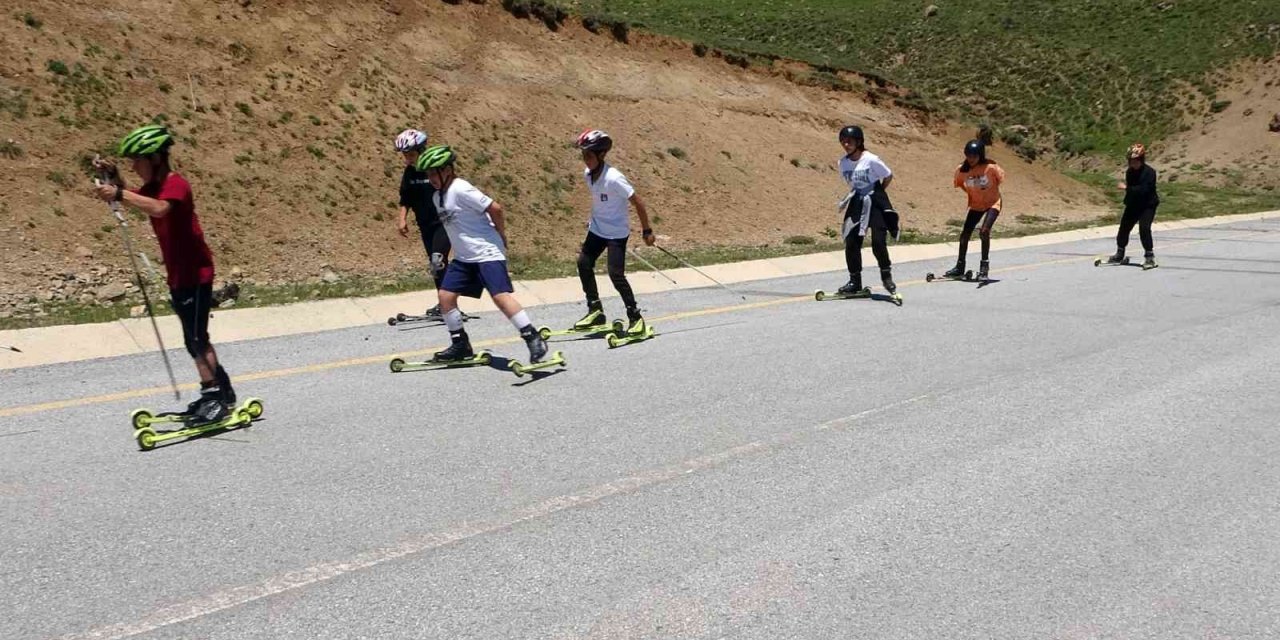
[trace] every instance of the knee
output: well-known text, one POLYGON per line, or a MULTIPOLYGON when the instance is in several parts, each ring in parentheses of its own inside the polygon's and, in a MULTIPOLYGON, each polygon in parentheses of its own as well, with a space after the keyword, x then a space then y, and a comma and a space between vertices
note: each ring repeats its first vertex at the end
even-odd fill
POLYGON ((991 236, 991 229, 987 227, 979 229, 979 235, 982 240, 989 240, 991 236))
POLYGON ((580 253, 577 262, 577 266, 580 272, 585 271, 589 272, 593 270, 595 261, 589 257, 586 253, 580 253))
POLYGON ((623 265, 610 265, 608 271, 609 278, 615 282, 626 282, 625 269, 623 265))
POLYGON ((209 349, 211 345, 207 333, 200 335, 189 335, 184 338, 186 350, 193 359, 201 359, 209 349))

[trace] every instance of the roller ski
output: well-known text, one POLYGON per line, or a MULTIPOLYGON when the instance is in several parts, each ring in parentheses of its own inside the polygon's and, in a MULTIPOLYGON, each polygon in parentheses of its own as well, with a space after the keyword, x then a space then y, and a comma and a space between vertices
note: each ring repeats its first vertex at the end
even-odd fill
POLYGON ((931 272, 926 274, 926 282, 945 281, 975 282, 974 274, 972 270, 965 271, 962 264, 957 264, 956 266, 940 275, 936 275, 931 272))
POLYGON ((629 313, 631 324, 624 332, 616 332, 611 334, 607 337, 608 347, 615 348, 650 339, 656 335, 654 329, 640 315, 638 311, 629 313))
POLYGON ((263 414, 264 408, 262 400, 251 397, 235 408, 228 408, 220 398, 203 397, 190 405, 187 412, 168 412, 155 414, 145 409, 135 410, 131 417, 135 439, 141 451, 149 451, 159 444, 167 441, 192 437, 215 431, 228 430, 248 426, 263 414), (174 429, 165 429, 161 425, 181 425, 174 429))
POLYGON ((388 365, 393 373, 488 365, 492 358, 490 353, 483 351, 478 354, 474 352, 464 330, 452 337, 452 344, 447 348, 434 354, 430 360, 413 362, 398 358, 393 358, 388 365))
POLYGON ((539 328, 538 333, 542 340, 571 335, 594 335, 611 334, 620 336, 626 333, 626 324, 620 320, 616 320, 612 323, 607 322, 602 306, 599 302, 593 302, 588 305, 589 309, 587 314, 568 329, 558 330, 545 326, 539 328))
POLYGON ((1124 255, 1123 251, 1118 251, 1117 253, 1104 259, 1104 258, 1095 259, 1094 264, 1095 267, 1104 266, 1128 266, 1130 263, 1130 259, 1124 255))
POLYGON ((814 295, 816 301, 859 299, 871 299, 871 289, 868 287, 862 287, 859 280, 855 279, 849 279, 851 280, 833 293, 828 293, 823 290, 817 290, 814 295))
POLYGON ((509 368, 518 378, 532 372, 566 365, 562 351, 557 351, 548 355, 548 348, 545 338, 541 338, 540 331, 532 331, 527 335, 523 336, 529 349, 530 359, 530 364, 526 364, 513 360, 508 364, 509 368))
MULTIPOLYGON (((401 313, 389 318, 387 322, 389 326, 396 326, 400 324, 421 323, 443 323, 443 317, 438 304, 419 315, 412 315, 401 313)), ((473 319, 477 317, 464 313, 463 312, 462 317, 464 322, 473 319)))

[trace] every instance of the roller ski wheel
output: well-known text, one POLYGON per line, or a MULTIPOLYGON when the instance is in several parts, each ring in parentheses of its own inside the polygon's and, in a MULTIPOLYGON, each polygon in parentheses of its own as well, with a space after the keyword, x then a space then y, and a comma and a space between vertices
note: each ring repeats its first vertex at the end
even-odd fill
POLYGON ((612 334, 607 337, 607 343, 610 348, 616 348, 630 344, 645 341, 654 337, 656 333, 651 325, 646 325, 643 332, 633 334, 629 332, 618 333, 612 334))
POLYGON ((390 361, 389 368, 394 373, 421 371, 452 368, 461 368, 473 366, 486 366, 492 363, 492 353, 483 350, 472 357, 456 360, 439 360, 433 359, 422 361, 407 361, 401 358, 395 358, 390 361))
POLYGON ((203 424, 194 422, 191 415, 183 413, 170 413, 152 414, 149 410, 141 409, 133 412, 132 419, 135 428, 134 435, 135 440, 142 451, 150 451, 161 443, 172 440, 189 438, 211 432, 227 430, 251 426, 252 422, 263 415, 265 408, 262 400, 257 398, 248 398, 242 403, 229 411, 227 416, 220 420, 203 424), (157 429, 155 425, 174 424, 182 426, 172 430, 157 429))
POLYGON ((518 377, 522 377, 527 374, 540 370, 562 366, 566 364, 562 351, 555 351, 547 358, 540 362, 531 364, 524 364, 520 362, 512 360, 509 365, 509 369, 518 377))
POLYGON ((864 287, 855 293, 827 292, 820 290, 815 292, 814 297, 816 301, 840 300, 857 299, 871 299, 871 291, 870 287, 864 287))
POLYGON ((894 304, 899 307, 903 306, 903 296, 896 291, 890 294, 890 301, 894 304))

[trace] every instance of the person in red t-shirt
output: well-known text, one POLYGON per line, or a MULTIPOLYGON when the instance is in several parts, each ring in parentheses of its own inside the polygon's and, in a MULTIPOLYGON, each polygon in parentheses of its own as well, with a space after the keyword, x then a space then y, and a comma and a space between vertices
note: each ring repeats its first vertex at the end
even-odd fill
POLYGON ((169 152, 173 139, 169 131, 161 125, 146 125, 131 132, 119 145, 119 155, 131 159, 132 168, 144 184, 139 189, 126 189, 116 167, 108 161, 95 160, 96 168, 109 177, 109 181, 96 187, 96 195, 105 201, 122 203, 147 215, 160 245, 173 307, 182 324, 185 346, 193 358, 201 380, 201 397, 188 406, 187 412, 202 422, 216 422, 227 416, 236 399, 229 376, 220 364, 208 334, 208 320, 213 301, 214 266, 212 256, 196 213, 190 184, 170 167, 169 152))

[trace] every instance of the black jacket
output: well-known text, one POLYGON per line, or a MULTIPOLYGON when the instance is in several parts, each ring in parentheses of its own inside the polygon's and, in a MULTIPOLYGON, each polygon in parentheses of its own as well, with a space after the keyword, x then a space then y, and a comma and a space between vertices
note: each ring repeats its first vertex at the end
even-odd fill
POLYGON ((413 167, 406 166, 402 178, 400 189, 400 206, 407 207, 413 211, 420 227, 424 229, 441 223, 433 199, 435 190, 431 185, 425 173, 418 171, 413 167))
POLYGON ((1125 178, 1126 190, 1124 201, 1126 208, 1149 209, 1154 208, 1159 205, 1159 199, 1157 191, 1157 173, 1151 166, 1144 163, 1139 170, 1127 169, 1125 178))

